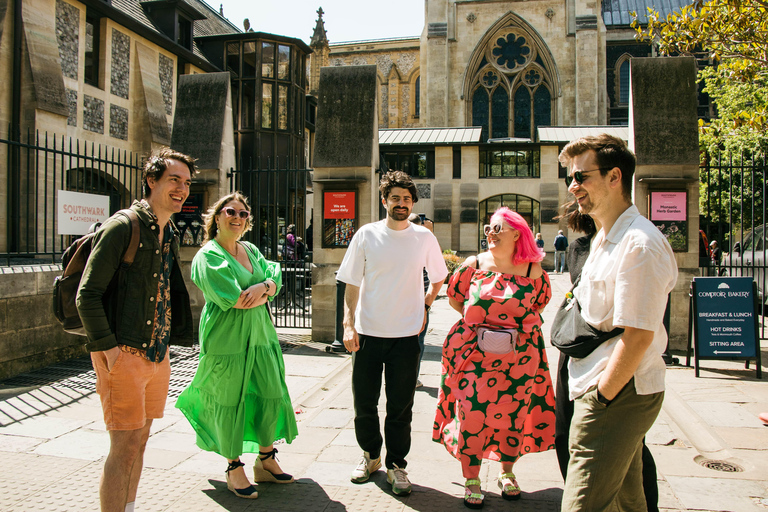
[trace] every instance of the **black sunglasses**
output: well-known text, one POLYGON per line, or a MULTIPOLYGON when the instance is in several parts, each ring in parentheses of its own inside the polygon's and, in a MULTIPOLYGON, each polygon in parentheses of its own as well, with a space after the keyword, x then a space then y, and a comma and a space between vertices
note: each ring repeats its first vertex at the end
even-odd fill
POLYGON ((237 210, 231 207, 226 207, 221 210, 229 217, 233 217, 238 216, 242 219, 246 219, 250 216, 250 212, 247 210, 237 210))
POLYGON ((579 184, 583 183, 585 178, 583 174, 599 171, 607 171, 613 168, 600 168, 591 170, 583 171, 576 171, 571 175, 566 175, 565 180, 566 186, 569 187, 571 183, 575 180, 579 184))

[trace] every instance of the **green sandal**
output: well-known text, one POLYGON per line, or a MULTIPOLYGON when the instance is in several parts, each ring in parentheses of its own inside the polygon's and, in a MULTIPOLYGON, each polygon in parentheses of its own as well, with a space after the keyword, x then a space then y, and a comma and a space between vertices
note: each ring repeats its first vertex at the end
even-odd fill
POLYGON ((464 504, 467 508, 472 509, 482 509, 484 502, 483 502, 485 496, 481 493, 473 493, 469 488, 470 485, 476 485, 480 487, 481 483, 479 479, 467 479, 465 482, 465 487, 464 504), (471 502, 467 500, 480 500, 476 502, 471 502))
POLYGON ((509 472, 507 473, 500 473, 498 480, 498 484, 501 490, 501 495, 504 499, 509 501, 518 500, 521 498, 521 490, 517 483, 514 473, 509 472), (509 483, 504 483, 503 480, 509 480, 509 483))

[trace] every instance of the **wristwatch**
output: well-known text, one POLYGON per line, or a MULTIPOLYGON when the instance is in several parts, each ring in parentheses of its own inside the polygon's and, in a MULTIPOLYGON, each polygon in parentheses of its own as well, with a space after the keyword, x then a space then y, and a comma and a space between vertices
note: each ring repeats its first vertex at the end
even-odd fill
POLYGON ((425 309, 428 313, 430 311, 431 307, 431 305, 425 303, 425 309))

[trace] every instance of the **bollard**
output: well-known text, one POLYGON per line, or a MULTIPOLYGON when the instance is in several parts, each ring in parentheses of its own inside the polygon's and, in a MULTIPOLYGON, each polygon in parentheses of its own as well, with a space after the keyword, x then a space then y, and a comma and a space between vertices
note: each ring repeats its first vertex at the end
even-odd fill
POLYGON ((336 280, 336 310, 335 333, 335 339, 329 347, 325 347, 327 352, 345 352, 346 349, 343 343, 343 307, 346 284, 343 282, 336 280))
POLYGON ((666 307, 663 319, 663 324, 667 334, 667 344, 665 350, 665 352, 661 355, 666 365, 679 365, 679 359, 671 354, 669 350, 669 338, 670 324, 671 302, 671 292, 668 296, 666 307))

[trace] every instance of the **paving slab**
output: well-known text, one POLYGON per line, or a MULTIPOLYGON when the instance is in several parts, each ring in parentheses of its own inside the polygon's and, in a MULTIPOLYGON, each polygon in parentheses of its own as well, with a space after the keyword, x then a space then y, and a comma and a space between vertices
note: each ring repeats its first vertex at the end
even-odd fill
POLYGON ((80 420, 68 418, 56 417, 50 417, 43 415, 35 417, 29 418, 20 421, 15 421, 0 427, 0 435, 4 434, 19 435, 49 439, 53 439, 60 436, 78 429, 89 423, 91 420, 80 420))
POLYGON ((755 428, 762 427, 762 423, 759 418, 747 412, 740 404, 727 402, 695 401, 688 401, 689 406, 702 418, 710 425, 714 427, 740 427, 755 428))
POLYGON ((90 430, 79 429, 57 437, 37 446, 32 452, 39 455, 62 457, 92 461, 96 461, 101 459, 107 455, 109 451, 109 435, 105 432, 98 432, 90 430))
POLYGON ((733 479, 670 476, 667 479, 678 498, 688 510, 706 510, 740 512, 764 512, 765 508, 758 505, 752 497, 765 497, 767 490, 763 483, 745 480, 733 479))
POLYGON ((350 409, 345 408, 341 409, 323 409, 314 419, 310 421, 309 426, 313 427, 332 428, 341 429, 345 427, 353 420, 354 414, 350 409))

